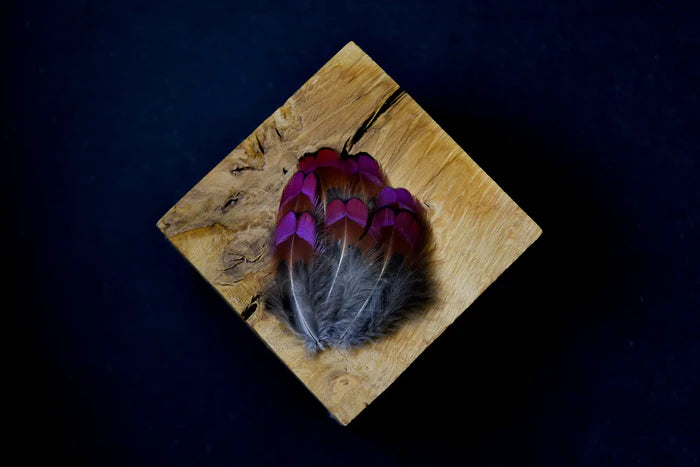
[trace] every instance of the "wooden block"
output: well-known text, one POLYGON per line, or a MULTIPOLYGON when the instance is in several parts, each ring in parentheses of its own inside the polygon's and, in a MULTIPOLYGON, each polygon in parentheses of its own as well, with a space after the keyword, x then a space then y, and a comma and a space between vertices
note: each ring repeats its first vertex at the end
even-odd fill
POLYGON ((541 230, 471 158, 367 55, 351 41, 165 214, 158 224, 163 233, 336 418, 346 425, 384 391, 481 293, 539 237, 541 230), (352 153, 367 151, 380 162, 393 186, 407 187, 426 207, 436 241, 436 280, 440 296, 438 303, 387 338, 351 351, 327 350, 312 358, 286 327, 263 311, 260 295, 273 276, 268 246, 282 189, 295 170, 298 157, 326 146, 341 150, 344 146, 352 153))

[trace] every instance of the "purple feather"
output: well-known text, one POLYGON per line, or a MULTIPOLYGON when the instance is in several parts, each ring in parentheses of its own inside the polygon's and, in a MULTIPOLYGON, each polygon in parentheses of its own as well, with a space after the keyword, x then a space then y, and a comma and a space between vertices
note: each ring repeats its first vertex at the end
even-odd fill
POLYGON ((394 329, 405 315, 425 307, 433 298, 433 285, 427 269, 428 260, 425 247, 428 228, 419 205, 407 189, 387 186, 382 172, 376 160, 366 153, 344 156, 331 149, 322 149, 300 159, 297 172, 291 177, 281 196, 274 245, 278 264, 275 282, 266 296, 266 308, 290 327, 302 340, 310 351, 315 352, 328 347, 351 347, 380 337, 394 329))

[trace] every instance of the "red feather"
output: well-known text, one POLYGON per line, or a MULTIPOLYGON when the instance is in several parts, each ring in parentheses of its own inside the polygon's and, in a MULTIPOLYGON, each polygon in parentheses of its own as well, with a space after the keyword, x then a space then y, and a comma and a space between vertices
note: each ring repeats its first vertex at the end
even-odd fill
POLYGON ((423 305, 432 297, 432 284, 425 267, 425 248, 428 229, 421 207, 407 190, 389 187, 377 161, 366 153, 342 156, 337 151, 325 148, 300 159, 297 171, 292 177, 282 193, 275 236, 275 255, 279 263, 277 280, 266 301, 271 312, 285 321, 306 343, 309 349, 316 351, 328 346, 351 346, 375 338, 389 331, 405 313, 423 305))

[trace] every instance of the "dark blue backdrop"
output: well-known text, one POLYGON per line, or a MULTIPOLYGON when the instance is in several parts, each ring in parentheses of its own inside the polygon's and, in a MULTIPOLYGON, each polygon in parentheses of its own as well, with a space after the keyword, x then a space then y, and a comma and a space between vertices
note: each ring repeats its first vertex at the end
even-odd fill
POLYGON ((11 423, 24 459, 46 453, 88 465, 446 465, 698 465, 699 318, 698 227, 700 222, 698 113, 699 53, 698 14, 691 4, 640 1, 563 3, 519 2, 218 2, 64 2, 5 4, 2 138, 7 190, 4 227, 11 273, 5 314, 19 324, 21 342, 10 349, 16 396, 6 402, 17 416, 11 423), (397 382, 346 429, 339 426, 163 238, 154 223, 163 213, 350 39, 354 40, 399 82, 544 229, 544 236, 473 305, 397 382))

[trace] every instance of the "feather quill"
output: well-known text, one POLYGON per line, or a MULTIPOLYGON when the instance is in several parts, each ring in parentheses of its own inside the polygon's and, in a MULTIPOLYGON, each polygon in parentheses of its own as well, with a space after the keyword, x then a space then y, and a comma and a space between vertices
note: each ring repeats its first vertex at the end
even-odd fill
POLYGON ((300 158, 297 171, 291 178, 282 194, 274 238, 274 249, 277 265, 276 279, 266 296, 266 308, 290 327, 302 340, 312 353, 328 347, 350 348, 378 338, 392 331, 405 316, 426 306, 433 297, 433 286, 429 273, 428 224, 419 205, 407 190, 388 186, 384 175, 375 159, 365 152, 345 157, 330 148, 300 158))

